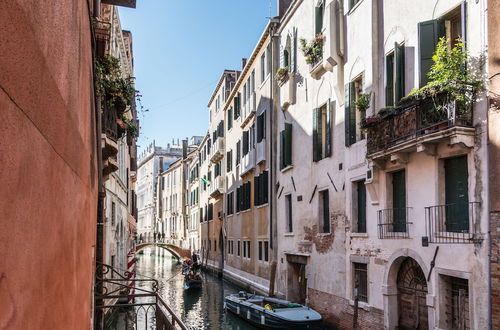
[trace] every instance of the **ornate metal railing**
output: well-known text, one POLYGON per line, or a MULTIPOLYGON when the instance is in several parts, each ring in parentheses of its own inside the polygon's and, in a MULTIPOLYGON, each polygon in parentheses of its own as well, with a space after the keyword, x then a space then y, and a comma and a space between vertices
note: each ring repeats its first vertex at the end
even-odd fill
MULTIPOLYGON (((367 134, 367 151, 369 155, 428 134, 458 126, 467 127, 472 127, 473 111, 473 102, 466 102, 460 101, 455 98, 449 93, 440 93, 435 96, 413 102, 396 108, 388 114, 368 119, 364 124, 367 134)), ((474 90, 466 88, 462 92, 470 96, 474 95, 474 90)))
POLYGON ((122 274, 109 265, 103 264, 98 264, 95 287, 95 308, 97 312, 106 315, 104 325, 104 329, 123 330, 135 329, 133 330, 148 329, 165 330, 176 329, 187 330, 188 328, 169 306, 158 294, 158 281, 150 278, 140 278, 134 277, 132 273, 126 271, 122 274))
POLYGON ((377 214, 378 218, 378 239, 398 239, 409 238, 409 228, 412 223, 408 221, 410 213, 411 207, 407 207, 403 208, 395 208, 379 210, 377 214))
POLYGON ((108 104, 104 98, 101 105, 103 110, 102 115, 102 127, 103 131, 107 136, 115 141, 117 141, 119 137, 123 135, 124 131, 118 124, 118 117, 116 109, 115 109, 108 104))
POLYGON ((483 240, 483 236, 480 232, 479 224, 477 222, 479 214, 479 202, 464 203, 441 205, 433 206, 425 208, 426 218, 426 232, 429 243, 479 243, 483 240))

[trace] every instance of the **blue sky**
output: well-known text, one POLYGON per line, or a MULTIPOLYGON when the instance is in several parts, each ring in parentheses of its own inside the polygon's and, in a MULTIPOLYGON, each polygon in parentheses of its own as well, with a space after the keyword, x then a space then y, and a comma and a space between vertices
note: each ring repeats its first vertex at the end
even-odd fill
MULTIPOLYGON (((241 69, 241 58, 249 56, 268 21, 270 0, 137 0, 137 9, 120 8, 120 16, 123 28, 131 31, 133 35, 134 66, 136 81, 136 87, 142 95, 142 106, 150 111, 139 114, 141 125, 141 135, 138 143, 141 150, 155 139, 157 145, 165 145, 175 139, 206 134, 208 120, 206 105, 223 69, 241 69)), ((275 0, 272 0, 271 15, 276 16, 275 0)))

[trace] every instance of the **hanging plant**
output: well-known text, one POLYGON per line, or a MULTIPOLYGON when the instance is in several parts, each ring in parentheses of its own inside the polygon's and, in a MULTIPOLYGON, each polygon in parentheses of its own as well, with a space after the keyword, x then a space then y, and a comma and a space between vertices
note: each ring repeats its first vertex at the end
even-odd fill
POLYGON ((307 64, 313 65, 319 62, 323 55, 323 45, 324 37, 322 34, 318 34, 315 38, 308 43, 304 38, 300 39, 301 49, 306 60, 307 64))
POLYGON ((123 113, 127 106, 131 104, 135 96, 135 90, 132 85, 131 78, 123 78, 118 59, 110 55, 106 55, 96 59, 95 72, 96 70, 96 90, 98 95, 104 97, 109 106, 116 109, 118 113, 123 113))
POLYGON ((275 76, 275 79, 281 81, 287 78, 288 76, 289 69, 288 66, 284 66, 286 67, 281 67, 277 69, 275 76))
POLYGON ((139 135, 139 128, 137 124, 133 121, 126 118, 126 117, 123 116, 120 118, 123 122, 125 127, 123 127, 126 131, 127 135, 133 138, 137 138, 139 135))

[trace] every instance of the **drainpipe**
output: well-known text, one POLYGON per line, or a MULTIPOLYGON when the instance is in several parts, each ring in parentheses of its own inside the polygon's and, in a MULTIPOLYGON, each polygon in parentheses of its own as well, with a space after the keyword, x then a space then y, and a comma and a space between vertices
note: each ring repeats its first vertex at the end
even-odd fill
POLYGON ((269 244, 272 252, 271 257, 270 282, 269 287, 269 296, 274 296, 278 254, 277 249, 277 244, 275 241, 277 236, 276 231, 276 225, 272 225, 276 218, 276 196, 275 192, 276 180, 276 163, 275 159, 277 152, 277 148, 274 135, 277 131, 277 123, 274 119, 274 115, 277 110, 274 95, 277 94, 277 90, 276 83, 274 78, 275 56, 276 45, 275 41, 278 36, 274 36, 275 28, 279 22, 279 18, 273 18, 270 23, 269 29, 271 48, 271 67, 270 72, 271 76, 270 83, 270 110, 269 117, 271 130, 269 135, 269 139, 271 150, 271 154, 269 158, 269 172, 270 179, 268 185, 268 191, 270 192, 269 207, 269 244))

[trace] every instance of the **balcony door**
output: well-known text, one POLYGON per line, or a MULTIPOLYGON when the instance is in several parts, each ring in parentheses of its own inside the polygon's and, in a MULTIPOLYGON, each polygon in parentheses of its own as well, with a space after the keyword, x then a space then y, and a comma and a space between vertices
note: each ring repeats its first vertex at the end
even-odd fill
POLYGON ((468 181, 467 155, 458 157, 450 158, 444 160, 445 178, 445 193, 446 215, 446 230, 449 232, 469 232, 468 181))
POLYGON ((392 190, 393 212, 393 232, 406 232, 406 193, 405 174, 405 170, 400 170, 392 173, 392 190))

